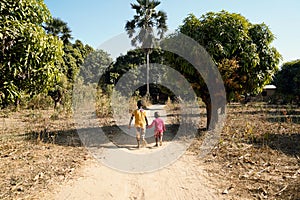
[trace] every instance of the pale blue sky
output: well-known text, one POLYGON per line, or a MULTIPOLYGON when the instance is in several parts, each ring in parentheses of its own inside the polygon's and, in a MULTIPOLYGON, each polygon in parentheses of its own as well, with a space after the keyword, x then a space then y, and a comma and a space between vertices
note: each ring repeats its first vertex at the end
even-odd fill
MULTIPOLYGON (((298 0, 231 0, 161 0, 161 5, 157 8, 166 12, 168 17, 167 25, 170 30, 176 30, 183 20, 189 13, 193 13, 198 17, 210 11, 217 12, 223 9, 231 12, 240 13, 252 23, 266 23, 277 38, 272 45, 283 55, 283 62, 300 59, 300 1, 298 0)), ((136 0, 88 0, 84 1, 80 0, 44 0, 52 15, 59 18, 68 23, 69 27, 71 28, 74 39, 79 39, 83 42, 96 48, 103 43, 117 35, 124 33, 124 26, 127 20, 131 20, 135 12, 130 8, 130 3, 134 3, 136 0)))

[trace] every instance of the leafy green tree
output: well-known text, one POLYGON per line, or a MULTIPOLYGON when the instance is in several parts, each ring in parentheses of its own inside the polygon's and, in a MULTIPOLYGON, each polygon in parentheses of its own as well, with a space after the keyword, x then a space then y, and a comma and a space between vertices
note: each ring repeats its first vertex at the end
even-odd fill
POLYGON ((88 55, 85 60, 80 70, 80 77, 82 77, 85 83, 97 83, 108 66, 112 63, 112 59, 107 52, 106 52, 102 50, 96 50, 88 55))
POLYGON ((63 48, 64 54, 62 62, 57 62, 57 65, 67 77, 69 81, 69 82, 73 82, 79 71, 79 66, 83 63, 84 59, 86 56, 85 48, 81 41, 77 40, 76 39, 75 44, 73 44, 69 41, 73 38, 71 34, 72 32, 70 28, 68 27, 67 23, 62 20, 58 18, 53 18, 52 20, 48 22, 43 26, 47 33, 57 37, 58 38, 63 42, 64 46, 63 48))
POLYGON ((166 19, 167 21, 167 16, 165 12, 161 11, 156 12, 156 7, 161 4, 159 1, 151 0, 137 0, 137 4, 131 4, 131 8, 135 10, 136 14, 134 16, 132 20, 126 22, 125 29, 132 40, 132 45, 136 46, 141 43, 141 48, 145 49, 147 61, 146 84, 147 82, 147 95, 149 95, 149 55, 157 39, 156 36, 160 39, 162 38, 167 30, 166 19), (139 32, 135 35, 137 29, 139 32), (154 30, 156 27, 157 31, 154 30))
POLYGON ((64 50, 65 54, 63 58, 64 60, 64 73, 67 77, 69 81, 69 82, 74 83, 74 82, 78 75, 81 67, 84 63, 86 58, 90 53, 94 52, 94 49, 88 45, 84 45, 80 40, 76 40, 74 44, 71 44, 65 45, 64 50))
POLYGON ((246 18, 239 14, 226 12, 228 11, 222 11, 217 13, 209 12, 198 19, 194 15, 190 15, 184 20, 184 24, 179 28, 180 32, 185 34, 194 39, 208 51, 215 63, 221 69, 221 75, 225 75, 224 81, 228 97, 235 93, 236 96, 251 94, 256 94, 261 91, 266 84, 270 83, 274 75, 278 69, 281 56, 277 50, 270 45, 274 41, 274 36, 268 27, 265 23, 259 24, 251 24, 246 18))
MULTIPOLYGON (((94 51, 93 48, 88 45, 84 45, 80 40, 76 40, 74 44, 69 41, 74 38, 71 36, 72 30, 68 27, 67 23, 58 18, 54 18, 43 26, 47 33, 52 35, 60 39, 64 44, 63 48, 64 54, 61 61, 56 62, 57 68, 61 71, 62 75, 61 79, 56 81, 55 87, 52 87, 48 93, 54 101, 54 107, 56 108, 59 103, 61 104, 63 99, 67 93, 71 93, 73 86, 73 84, 79 73, 79 69, 84 62, 84 60, 90 52, 94 51)), ((71 96, 71 94, 68 95, 71 96)))
MULTIPOLYGON (((75 44, 74 42, 73 47, 74 48, 78 49, 80 53, 84 59, 91 53, 95 51, 90 45, 86 44, 85 45, 79 40, 75 40, 75 44)), ((83 62, 81 60, 80 66, 83 62)))
POLYGON ((276 85, 278 93, 283 94, 287 101, 300 103, 300 60, 297 60, 285 63, 284 63, 280 71, 277 72, 274 79, 274 84, 276 85))
MULTIPOLYGON (((281 57, 277 50, 271 46, 274 36, 265 24, 253 24, 240 14, 230 13, 226 11, 222 11, 217 13, 213 12, 209 12, 198 19, 192 14, 185 18, 182 25, 178 28, 179 32, 184 34, 192 38, 205 48, 218 68, 220 73, 223 78, 228 100, 232 98, 238 98, 242 95, 253 94, 257 93, 262 90, 264 86, 270 82, 278 69, 278 65, 281 57)), ((169 52, 166 52, 166 61, 173 67, 182 73, 190 82, 197 94, 205 102, 207 110, 207 127, 209 127, 210 120, 213 113, 216 114, 217 110, 212 110, 211 105, 211 95, 218 95, 216 94, 209 94, 207 86, 200 74, 194 69, 192 65, 180 57, 169 52)), ((193 53, 193 49, 185 50, 193 53)), ((174 45, 181 46, 181 44, 172 44, 174 45)), ((222 100, 222 98, 216 98, 222 100)))
POLYGON ((93 48, 88 45, 84 45, 80 40, 76 40, 74 44, 70 43, 65 43, 63 48, 64 54, 61 61, 56 62, 57 67, 60 71, 62 73, 61 78, 57 80, 55 84, 48 93, 54 101, 54 108, 56 108, 58 104, 62 104, 65 102, 70 101, 73 85, 79 73, 80 69, 83 64, 85 59, 90 53, 94 51, 93 48), (64 101, 63 103, 63 99, 65 99, 64 101))
POLYGON ((55 62, 61 59, 63 53, 62 48, 62 43, 57 38, 47 34, 42 27, 42 24, 51 20, 51 16, 49 11, 43 1, 37 0, 24 0, 20 1, 10 0, 2 0, 0 3, 0 55, 0 74, 1 78, 0 83, 0 104, 4 106, 11 102, 17 102, 23 95, 28 95, 32 96, 38 93, 47 91, 60 76, 60 72, 56 67, 55 62))

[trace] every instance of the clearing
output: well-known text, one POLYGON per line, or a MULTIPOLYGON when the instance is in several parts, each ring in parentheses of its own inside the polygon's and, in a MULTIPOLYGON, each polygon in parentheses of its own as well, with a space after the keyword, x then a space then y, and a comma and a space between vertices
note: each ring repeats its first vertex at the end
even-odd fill
MULTIPOLYGON (((228 106, 225 125, 221 133, 219 142, 209 155, 200 159, 199 147, 203 140, 205 121, 205 109, 201 107, 201 122, 199 126, 199 135, 185 153, 171 164, 153 172, 141 173, 127 173, 112 169, 94 159, 90 152, 84 147, 78 136, 72 116, 52 110, 22 110, 15 112, 3 109, 0 113, 1 120, 0 145, 0 199, 300 199, 300 111, 299 107, 255 104, 245 105, 233 104, 228 106)), ((125 140, 115 122, 110 119, 99 119, 105 126, 105 131, 110 139, 119 147, 111 144, 105 147, 143 155, 160 150, 173 143, 171 132, 176 133, 177 127, 171 127, 172 120, 176 121, 177 106, 168 108, 168 130, 165 135, 163 147, 153 148, 154 140, 152 136, 147 138, 148 144, 147 148, 135 149, 136 142, 133 136, 125 140)), ((162 107, 151 109, 163 112, 162 107)), ((149 113, 149 122, 153 115, 149 113)), ((151 129, 148 133, 152 135, 151 129)))

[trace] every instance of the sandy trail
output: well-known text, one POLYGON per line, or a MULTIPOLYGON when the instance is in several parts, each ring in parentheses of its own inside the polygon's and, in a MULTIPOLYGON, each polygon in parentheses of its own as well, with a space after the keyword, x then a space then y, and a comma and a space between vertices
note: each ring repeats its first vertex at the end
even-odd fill
MULTIPOLYGON (((195 155, 187 152, 172 164, 167 166, 162 169, 147 173, 127 173, 118 171, 110 168, 95 160, 89 164, 83 167, 79 173, 79 177, 66 183, 67 184, 61 186, 55 194, 53 199, 64 200, 74 200, 78 199, 97 200, 122 200, 126 199, 133 200, 163 200, 172 200, 177 199, 181 200, 204 199, 221 199, 219 191, 213 187, 208 174, 202 169, 201 162, 195 155)), ((151 124, 153 113, 158 110, 164 113, 163 106, 159 105, 153 107, 148 111, 149 121, 151 124)), ((155 151, 155 149, 149 148, 142 148, 138 150, 134 150, 135 153, 142 153, 146 151, 155 151)), ((152 146, 154 141, 148 141, 148 146, 152 146)), ((162 117, 167 116, 163 113, 162 113, 162 117)))
POLYGON ((131 174, 119 172, 102 165, 99 163, 94 163, 84 168, 81 173, 81 177, 76 180, 71 181, 62 187, 58 193, 56 194, 54 199, 64 200, 79 199, 97 200, 101 199, 122 200, 126 199, 133 200, 145 200, 149 199, 158 200, 171 200, 178 199, 182 200, 201 199, 207 199, 209 200, 220 199, 216 189, 212 188, 206 174, 199 164, 199 161, 192 155, 186 154, 173 164, 161 170, 155 172, 143 174, 131 174))

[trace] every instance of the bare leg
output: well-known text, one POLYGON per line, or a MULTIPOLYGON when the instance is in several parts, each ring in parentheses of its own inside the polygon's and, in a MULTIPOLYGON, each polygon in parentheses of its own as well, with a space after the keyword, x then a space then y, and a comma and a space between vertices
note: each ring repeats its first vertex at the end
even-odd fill
POLYGON ((157 146, 158 146, 158 139, 159 138, 155 137, 156 144, 154 145, 157 146))
POLYGON ((140 131, 141 131, 142 141, 144 148, 147 144, 147 143, 145 139, 145 129, 142 129, 141 127, 140 131))
POLYGON ((137 128, 136 133, 137 147, 138 149, 140 146, 140 134, 138 129, 137 128))

